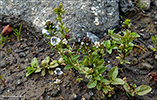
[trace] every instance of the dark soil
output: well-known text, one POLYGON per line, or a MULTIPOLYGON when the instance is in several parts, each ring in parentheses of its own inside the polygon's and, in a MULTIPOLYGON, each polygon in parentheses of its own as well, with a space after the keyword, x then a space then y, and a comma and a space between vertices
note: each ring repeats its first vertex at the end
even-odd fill
MULTIPOLYGON (((95 89, 88 89, 86 85, 90 81, 78 73, 80 72, 73 69, 71 70, 64 70, 64 66, 59 66, 62 70, 65 73, 59 76, 57 75, 50 75, 47 73, 44 77, 39 73, 33 74, 26 78, 26 72, 25 68, 30 65, 32 59, 35 57, 37 58, 39 62, 48 56, 52 59, 58 60, 60 57, 57 51, 51 49, 49 45, 47 40, 39 33, 35 32, 35 29, 28 24, 23 21, 19 20, 20 19, 6 17, 0 24, 0 32, 8 24, 15 28, 19 29, 20 24, 23 24, 20 41, 17 41, 16 37, 11 33, 8 38, 4 46, 0 48, 0 73, 4 76, 6 87, 0 82, 0 100, 43 100, 101 100, 102 92, 95 89), (77 77, 82 77, 85 79, 81 82, 76 82, 77 77), (55 79, 60 79, 62 83, 58 84, 54 84, 55 79), (9 19, 13 22, 11 23, 4 22, 9 19)), ((130 65, 124 64, 119 66, 119 62, 115 57, 119 54, 115 51, 110 55, 106 53, 106 55, 104 58, 107 66, 118 66, 119 69, 124 69, 121 71, 119 71, 119 75, 118 77, 122 78, 126 77, 129 84, 136 84, 137 86, 142 85, 148 85, 152 87, 152 91, 144 96, 140 96, 130 97, 127 96, 125 90, 120 86, 116 86, 115 91, 110 98, 105 97, 103 100, 157 100, 157 84, 153 80, 149 82, 148 74, 151 72, 157 72, 157 59, 155 59, 157 53, 152 51, 149 47, 150 45, 154 46, 150 37, 157 33, 157 20, 155 20, 154 16, 157 12, 157 7, 152 5, 151 9, 145 13, 141 11, 134 12, 130 12, 128 15, 120 14, 124 17, 120 20, 122 22, 127 18, 131 19, 131 30, 141 35, 141 37, 135 40, 134 43, 141 46, 146 52, 141 49, 142 48, 135 47, 133 51, 126 59, 132 63, 130 65)), ((109 38, 104 36, 103 40, 107 40, 109 38)), ((120 30, 124 30, 120 27, 119 28, 120 30)))

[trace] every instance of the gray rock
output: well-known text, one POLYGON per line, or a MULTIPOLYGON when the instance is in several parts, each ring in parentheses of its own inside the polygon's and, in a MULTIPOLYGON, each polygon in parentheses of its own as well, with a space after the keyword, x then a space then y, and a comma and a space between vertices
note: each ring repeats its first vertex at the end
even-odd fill
POLYGON ((5 61, 1 63, 0 67, 3 68, 7 66, 6 61, 5 61))
POLYGON ((121 9, 124 13, 129 11, 133 11, 134 9, 134 5, 132 1, 133 0, 120 0, 120 3, 121 9))
POLYGON ((92 39, 91 40, 94 44, 94 42, 99 40, 99 38, 95 35, 90 32, 87 32, 87 36, 92 39))
POLYGON ((87 93, 85 93, 83 97, 84 97, 88 100, 90 100, 91 97, 92 96, 87 93))
POLYGON ((14 1, 6 0, 4 0, 0 3, 2 7, 0 9, 1 10, 0 15, 5 15, 2 17, 0 17, 0 19, 4 24, 4 22, 11 23, 9 22, 16 23, 10 19, 9 19, 5 17, 4 16, 11 16, 12 15, 19 18, 21 20, 27 21, 26 22, 30 25, 35 27, 37 31, 41 33, 42 28, 46 21, 46 20, 50 20, 54 22, 56 22, 55 17, 56 19, 56 15, 53 11, 52 7, 56 7, 60 4, 58 3, 63 3, 64 7, 67 12, 65 13, 63 17, 63 21, 65 22, 65 26, 69 26, 67 27, 72 30, 70 32, 73 40, 77 40, 78 37, 82 37, 86 35, 86 32, 90 32, 94 34, 99 37, 103 37, 104 32, 107 32, 108 29, 112 29, 119 25, 119 5, 118 7, 119 0, 89 0, 91 1, 83 0, 75 0, 71 1, 63 0, 54 0, 50 2, 49 0, 40 1, 34 2, 18 0, 14 1))
POLYGON ((108 68, 105 70, 110 71, 112 67, 111 64, 107 64, 109 65, 104 66, 108 68))
POLYGON ((25 52, 20 52, 19 55, 20 59, 21 58, 26 56, 25 52))
POLYGON ((23 83, 22 82, 21 80, 17 80, 16 83, 17 86, 23 83))
POLYGON ((154 58, 147 58, 146 61, 152 65, 153 65, 154 61, 154 58))
POLYGON ((22 79, 22 76, 17 76, 17 79, 22 79))
POLYGON ((148 63, 142 63, 137 67, 140 69, 145 69, 150 70, 154 68, 153 66, 148 63))
POLYGON ((145 71, 143 71, 138 72, 142 75, 147 75, 149 73, 145 71))

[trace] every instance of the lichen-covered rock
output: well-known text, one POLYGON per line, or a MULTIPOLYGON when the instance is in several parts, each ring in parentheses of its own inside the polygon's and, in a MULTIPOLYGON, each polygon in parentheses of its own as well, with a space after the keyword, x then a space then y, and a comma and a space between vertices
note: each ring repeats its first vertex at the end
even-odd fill
POLYGON ((134 5, 132 1, 133 0, 120 0, 121 11, 125 13, 126 12, 135 10, 134 9, 134 5))
POLYGON ((69 0, 71 1, 63 0, 54 0, 50 2, 49 0, 45 0, 33 2, 29 0, 25 1, 19 0, 5 0, 0 3, 2 7, 0 9, 1 10, 0 14, 6 15, 10 16, 11 15, 18 17, 22 20, 32 23, 33 26, 35 26, 37 31, 41 32, 42 29, 44 24, 45 24, 46 20, 50 20, 56 22, 55 17, 56 19, 56 15, 53 11, 52 7, 56 7, 60 4, 58 3, 63 3, 64 7, 67 12, 65 13, 63 17, 63 22, 64 20, 65 24, 71 31, 70 30, 71 35, 74 40, 78 40, 78 37, 82 37, 86 35, 87 32, 90 32, 94 34, 99 37, 103 37, 103 35, 108 29, 112 29, 119 25, 119 8, 118 4, 119 0, 69 0))

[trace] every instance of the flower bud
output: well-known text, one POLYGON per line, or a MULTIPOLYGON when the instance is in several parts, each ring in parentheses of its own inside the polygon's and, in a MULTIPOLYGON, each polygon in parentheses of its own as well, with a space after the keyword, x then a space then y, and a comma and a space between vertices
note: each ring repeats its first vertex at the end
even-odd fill
POLYGON ((71 37, 70 36, 69 34, 66 34, 65 37, 67 40, 71 37))

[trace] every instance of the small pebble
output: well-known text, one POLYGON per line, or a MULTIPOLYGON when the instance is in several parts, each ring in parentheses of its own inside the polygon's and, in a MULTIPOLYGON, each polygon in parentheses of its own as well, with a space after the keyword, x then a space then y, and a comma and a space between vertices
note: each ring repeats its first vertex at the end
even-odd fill
POLYGON ((5 61, 1 63, 0 67, 3 68, 7 66, 6 62, 5 61))
POLYGON ((26 56, 25 52, 20 52, 19 55, 20 59, 21 58, 26 56))
POLYGON ((23 82, 21 80, 17 80, 16 85, 19 85, 23 82))

